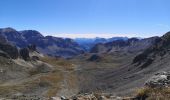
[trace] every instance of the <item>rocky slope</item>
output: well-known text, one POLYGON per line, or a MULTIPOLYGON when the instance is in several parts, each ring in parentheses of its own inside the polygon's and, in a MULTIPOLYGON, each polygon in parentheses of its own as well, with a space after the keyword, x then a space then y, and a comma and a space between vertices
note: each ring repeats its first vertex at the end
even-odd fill
POLYGON ((5 100, 45 100, 49 99, 49 97, 55 96, 58 90, 62 89, 63 74, 65 74, 64 70, 65 70, 67 64, 69 70, 69 68, 70 64, 62 59, 49 58, 38 52, 35 45, 30 45, 26 47, 18 49, 14 46, 7 42, 5 38, 2 36, 0 36, 1 39, 0 44, 0 95, 0 99, 5 100))
POLYGON ((118 52, 122 52, 129 53, 134 52, 132 53, 137 52, 139 52, 144 50, 149 47, 153 44, 154 44, 155 40, 159 38, 160 37, 150 37, 152 38, 141 39, 133 38, 126 40, 118 40, 110 42, 105 43, 101 43, 97 44, 92 48, 90 52, 93 53, 106 53, 111 52, 109 53, 118 52))
POLYGON ((164 35, 165 36, 159 37, 154 37, 140 40, 134 39, 126 41, 120 41, 112 42, 104 44, 101 44, 103 48, 101 48, 97 49, 94 53, 96 54, 87 54, 81 55, 74 59, 73 62, 77 61, 78 67, 79 68, 78 72, 80 79, 79 78, 80 84, 80 88, 81 92, 100 91, 102 91, 108 93, 113 93, 116 95, 123 96, 132 95, 135 93, 136 89, 145 86, 145 82, 151 77, 157 73, 161 72, 162 71, 170 71, 170 67, 169 66, 170 64, 169 59, 170 61, 169 45, 170 41, 169 40, 169 32, 164 35))
POLYGON ((146 67, 150 65, 151 63, 152 65, 152 62, 158 58, 162 58, 162 59, 168 55, 169 55, 169 51, 170 47, 169 42, 170 44, 170 32, 167 32, 166 34, 161 37, 162 38, 157 39, 155 43, 145 50, 140 54, 135 57, 133 61, 133 63, 138 65, 138 66, 140 65, 142 67, 146 67))
POLYGON ((14 59, 18 58, 19 54, 17 47, 13 46, 9 43, 7 41, 5 38, 5 36, 4 38, 1 34, 0 37, 0 55, 6 58, 10 58, 14 59))
POLYGON ((60 38, 49 36, 44 36, 40 33, 39 32, 34 30, 16 31, 15 29, 9 28, 2 28, 4 29, 0 29, 0 35, 4 36, 8 41, 9 42, 14 45, 20 48, 26 47, 27 45, 32 44, 36 45, 38 50, 42 53, 53 56, 71 57, 79 54, 83 53, 83 49, 81 49, 81 48, 77 43, 70 39, 66 39, 60 38))

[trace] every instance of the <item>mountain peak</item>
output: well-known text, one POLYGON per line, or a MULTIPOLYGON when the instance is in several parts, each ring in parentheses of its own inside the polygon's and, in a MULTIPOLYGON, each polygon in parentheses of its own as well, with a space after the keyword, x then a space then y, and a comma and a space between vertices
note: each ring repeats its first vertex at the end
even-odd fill
POLYGON ((8 28, 1 28, 0 30, 3 32, 9 32, 16 31, 16 30, 10 27, 6 27, 8 28))
POLYGON ((24 31, 20 31, 20 32, 23 36, 27 38, 36 37, 44 37, 41 33, 35 30, 22 30, 24 31))
POLYGON ((170 31, 168 32, 164 35, 162 37, 163 40, 170 40, 170 31))

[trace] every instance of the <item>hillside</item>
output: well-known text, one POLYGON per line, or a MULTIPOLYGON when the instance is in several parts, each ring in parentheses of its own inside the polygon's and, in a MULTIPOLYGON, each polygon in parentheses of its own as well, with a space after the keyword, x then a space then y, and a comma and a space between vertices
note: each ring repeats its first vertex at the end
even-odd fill
MULTIPOLYGON (((0 83, 0 99, 7 100, 5 99, 16 100, 38 100, 46 100, 54 96, 58 93, 63 89, 66 88, 62 86, 62 85, 64 81, 68 81, 72 82, 72 81, 76 82, 76 78, 75 80, 72 79, 76 76, 70 72, 74 70, 74 66, 70 63, 61 58, 57 58, 46 56, 42 54, 39 53, 34 45, 30 45, 26 47, 18 49, 14 46, 8 43, 4 43, 5 39, 2 35, 1 38, 4 38, 4 40, 0 42, 0 52, 1 50, 0 57, 0 76, 1 74, 0 83)), ((69 89, 74 90, 74 86, 75 84, 70 83, 69 88, 69 89)))
POLYGON ((96 44, 90 51, 92 53, 104 53, 108 52, 106 53, 111 52, 109 53, 120 52, 131 53, 131 52, 133 53, 142 51, 149 47, 153 44, 154 44, 155 40, 159 39, 159 37, 152 37, 150 38, 140 39, 136 38, 132 38, 125 40, 116 40, 111 42, 103 43, 96 44))

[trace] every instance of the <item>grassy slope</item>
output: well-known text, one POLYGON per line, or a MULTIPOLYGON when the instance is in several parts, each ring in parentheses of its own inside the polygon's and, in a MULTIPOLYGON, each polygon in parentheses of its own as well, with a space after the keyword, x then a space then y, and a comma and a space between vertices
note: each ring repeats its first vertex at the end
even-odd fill
MULTIPOLYGON (((135 89, 143 84, 149 77, 153 75, 153 73, 160 70, 159 66, 168 66, 161 69, 162 70, 169 69, 169 62, 168 64, 169 55, 167 60, 163 60, 164 62, 159 61, 159 59, 153 63, 153 64, 146 68, 141 70, 140 68, 131 65, 132 59, 135 55, 126 55, 122 54, 118 55, 112 54, 101 54, 102 60, 98 62, 91 62, 86 60, 92 55, 88 54, 86 55, 82 55, 69 60, 59 58, 45 57, 41 58, 40 60, 51 65, 52 65, 52 70, 46 72, 42 72, 35 68, 30 68, 32 67, 27 68, 14 64, 12 68, 8 60, 4 61, 4 58, 0 60, 2 64, 7 66, 9 72, 13 72, 17 80, 8 78, 10 79, 5 82, 0 83, 0 96, 3 96, 7 94, 23 93, 26 94, 37 94, 38 96, 42 96, 49 97, 57 95, 61 96, 62 95, 70 96, 78 93, 79 92, 102 92, 109 93, 107 92, 114 93, 124 93, 122 94, 130 93, 129 90, 135 89)), ((4 66, 0 66, 0 68, 4 68, 4 66)))
MULTIPOLYGON (((63 75, 62 71, 57 67, 60 65, 53 66, 52 70, 45 72, 38 71, 38 68, 36 68, 41 66, 39 65, 34 65, 34 67, 27 67, 18 65, 14 63, 9 63, 10 60, 2 58, 0 60, 1 64, 0 69, 6 68, 5 71, 4 78, 5 82, 1 82, 0 87, 0 96, 3 97, 9 95, 11 96, 20 93, 29 95, 35 95, 48 97, 55 96, 57 92, 61 89, 61 83, 63 80, 63 75), (8 76, 10 75, 14 75, 12 78, 8 76), (33 71, 35 72, 32 72, 33 71), (10 79, 7 79, 8 78, 10 79)), ((43 66, 48 67, 50 66, 43 65, 43 66)), ((3 81, 3 79, 0 80, 1 81, 3 81)), ((1 72, 0 74, 2 74, 1 72)))

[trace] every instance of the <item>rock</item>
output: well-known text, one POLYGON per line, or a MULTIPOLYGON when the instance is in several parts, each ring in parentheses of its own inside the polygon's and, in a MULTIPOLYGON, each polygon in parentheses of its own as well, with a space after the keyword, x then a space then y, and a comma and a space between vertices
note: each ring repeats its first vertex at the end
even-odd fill
POLYGON ((9 55, 2 51, 0 51, 0 56, 4 57, 9 59, 10 58, 9 55))
POLYGON ((5 37, 0 34, 0 43, 7 43, 7 41, 5 37))
POLYGON ((61 100, 61 98, 59 97, 51 97, 50 100, 61 100))
POLYGON ((15 59, 18 58, 19 52, 18 54, 18 49, 14 46, 13 46, 7 42, 6 38, 0 34, 0 56, 4 56, 3 57, 15 59))
POLYGON ((31 44, 33 45, 28 45, 28 49, 33 52, 33 51, 37 51, 36 46, 37 45, 31 44))
POLYGON ((29 52, 28 48, 22 48, 24 49, 20 49, 19 54, 20 52, 20 55, 22 58, 23 59, 26 61, 30 59, 29 52))
POLYGON ((9 44, 4 44, 0 43, 0 50, 4 52, 8 55, 9 55, 10 58, 14 59, 18 58, 19 55, 18 50, 16 47, 9 44))
POLYGON ((40 60, 41 59, 37 56, 33 56, 30 58, 34 61, 40 60))
POLYGON ((61 100, 67 100, 66 97, 62 96, 61 97, 60 96, 61 100))
POLYGON ((170 85, 170 72, 159 72, 161 73, 157 73, 147 81, 146 81, 145 85, 151 87, 165 87, 170 85))
POLYGON ((89 58, 86 60, 91 61, 99 61, 103 58, 95 54, 93 55, 89 58))

